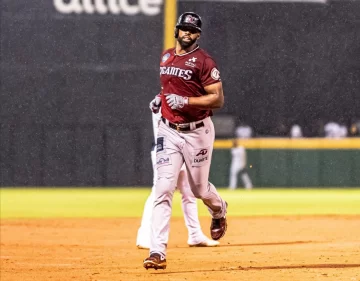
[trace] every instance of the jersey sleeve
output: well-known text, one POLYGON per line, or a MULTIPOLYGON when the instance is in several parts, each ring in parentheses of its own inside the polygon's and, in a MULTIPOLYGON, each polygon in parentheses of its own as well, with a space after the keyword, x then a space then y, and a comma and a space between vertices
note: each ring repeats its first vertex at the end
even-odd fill
POLYGON ((201 82, 203 87, 216 83, 221 81, 220 74, 220 73, 214 60, 213 59, 208 57, 204 60, 203 69, 201 75, 201 82))

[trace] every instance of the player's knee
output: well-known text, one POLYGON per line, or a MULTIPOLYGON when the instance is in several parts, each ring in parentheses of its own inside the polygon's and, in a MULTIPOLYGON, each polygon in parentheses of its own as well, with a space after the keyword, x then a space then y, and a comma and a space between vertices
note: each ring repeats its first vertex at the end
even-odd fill
POLYGON ((204 196, 204 192, 202 191, 203 189, 201 186, 201 184, 194 184, 191 188, 192 192, 197 199, 202 199, 204 196))
POLYGON ((247 172, 246 168, 244 168, 240 170, 239 173, 240 175, 244 174, 248 173, 247 172))
POLYGON ((186 204, 187 203, 196 203, 196 198, 190 188, 191 187, 187 187, 186 189, 181 192, 182 198, 182 202, 186 204))
POLYGON ((163 174, 159 174, 157 180, 155 188, 155 197, 157 197, 157 198, 167 194, 172 194, 172 193, 175 189, 175 178, 173 174, 169 173, 161 173, 163 174))

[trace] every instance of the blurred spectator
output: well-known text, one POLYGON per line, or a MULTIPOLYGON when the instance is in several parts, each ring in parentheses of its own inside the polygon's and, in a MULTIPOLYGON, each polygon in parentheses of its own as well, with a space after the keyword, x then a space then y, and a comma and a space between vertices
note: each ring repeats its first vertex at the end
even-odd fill
POLYGON ((325 137, 325 125, 326 123, 324 119, 320 117, 317 119, 308 126, 311 126, 311 130, 310 135, 313 137, 325 137))
POLYGON ((293 138, 302 138, 303 136, 302 130, 300 126, 296 124, 294 124, 291 128, 290 133, 290 137, 293 138))
POLYGON ((326 138, 337 138, 338 133, 340 126, 338 123, 334 122, 329 122, 325 124, 324 129, 324 133, 326 138))
POLYGON ((347 137, 348 131, 346 126, 338 124, 339 123, 334 122, 330 122, 326 124, 325 123, 324 130, 326 139, 327 138, 342 138, 347 137))
POLYGON ((276 128, 276 136, 279 137, 287 137, 288 135, 288 127, 283 123, 285 122, 279 121, 276 128))
POLYGON ((349 132, 350 136, 354 136, 359 137, 360 135, 360 120, 356 121, 355 121, 350 125, 350 129, 349 132))
POLYGON ((348 130, 346 126, 344 125, 340 125, 339 128, 338 134, 338 138, 344 138, 348 136, 348 130))

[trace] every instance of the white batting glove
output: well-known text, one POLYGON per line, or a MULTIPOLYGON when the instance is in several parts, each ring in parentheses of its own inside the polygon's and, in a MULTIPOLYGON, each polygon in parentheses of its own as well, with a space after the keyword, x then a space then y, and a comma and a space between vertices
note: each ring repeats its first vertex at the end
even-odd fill
POLYGON ((150 102, 149 107, 152 112, 156 114, 157 113, 159 112, 161 105, 161 97, 158 95, 150 102))
POLYGON ((180 109, 184 107, 184 106, 188 104, 188 99, 190 98, 181 96, 174 94, 168 94, 167 96, 166 94, 166 99, 167 103, 171 108, 171 109, 175 110, 176 109, 180 109))

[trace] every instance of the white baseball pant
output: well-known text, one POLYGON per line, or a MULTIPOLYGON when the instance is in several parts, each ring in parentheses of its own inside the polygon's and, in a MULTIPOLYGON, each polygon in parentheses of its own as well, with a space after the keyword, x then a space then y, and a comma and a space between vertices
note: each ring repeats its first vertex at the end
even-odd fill
MULTIPOLYGON (((177 184, 177 188, 180 192, 182 196, 182 208, 184 216, 185 224, 187 228, 188 232, 188 238, 187 243, 190 245, 194 245, 206 241, 207 237, 203 234, 199 220, 198 215, 197 200, 190 188, 188 181, 187 174, 185 169, 185 165, 183 165, 178 178, 177 184)), ((155 169, 156 159, 156 153, 153 149, 151 152, 151 157, 154 170, 153 185, 152 190, 146 201, 144 208, 140 227, 138 230, 137 236, 136 245, 146 248, 150 248, 151 224, 152 215, 153 211, 154 199, 154 191, 156 183, 157 177, 157 170, 155 169)))
POLYGON ((151 238, 150 253, 159 253, 166 256, 166 251, 169 234, 173 194, 177 185, 177 181, 182 165, 186 163, 186 169, 190 186, 193 193, 196 197, 202 200, 207 207, 212 217, 216 219, 224 217, 226 213, 226 203, 220 196, 214 186, 208 181, 215 134, 214 127, 212 120, 209 117, 202 120, 203 126, 196 129, 196 122, 190 123, 190 127, 194 130, 184 132, 175 130, 171 128, 163 122, 160 123, 157 141, 157 156, 156 167, 158 176, 155 188, 151 238))

